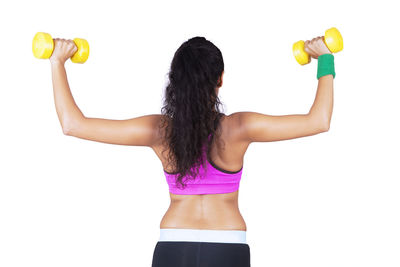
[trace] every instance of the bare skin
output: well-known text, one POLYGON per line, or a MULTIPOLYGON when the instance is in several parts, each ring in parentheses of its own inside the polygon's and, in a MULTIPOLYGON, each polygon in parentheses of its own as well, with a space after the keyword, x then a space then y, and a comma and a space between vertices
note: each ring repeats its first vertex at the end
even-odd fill
MULTIPOLYGON (((221 136, 215 140, 211 147, 211 159, 218 167, 230 171, 238 171, 243 165, 243 157, 249 145, 253 142, 265 142, 285 140, 318 134, 329 130, 333 107, 333 75, 327 75, 319 78, 316 96, 312 106, 307 114, 299 114, 275 116, 252 112, 237 112, 221 118, 221 136)), ((50 58, 52 75, 54 97, 57 114, 64 134, 88 140, 113 144, 133 146, 150 146, 159 158, 164 169, 169 172, 174 172, 174 169, 167 169, 167 160, 162 153, 166 148, 162 146, 163 137, 158 126, 163 115, 159 114, 153 114, 125 120, 115 120, 85 117, 77 106, 71 94, 64 65, 66 60, 75 53, 76 48, 72 40, 55 39, 55 48, 53 54, 50 58)), ((170 193, 170 205, 160 224, 160 228, 208 229, 213 230, 247 230, 245 221, 241 215, 238 206, 238 191, 225 194, 193 195, 177 195, 170 193)), ((305 43, 305 50, 315 59, 320 55, 330 53, 323 42, 323 37, 317 37, 305 43)), ((223 74, 221 74, 221 85, 222 87, 223 74)))
MULTIPOLYGON (((170 205, 160 224, 160 228, 206 229, 215 230, 221 229, 228 230, 246 230, 246 225, 244 220, 240 213, 238 205, 238 199, 239 191, 223 194, 185 195, 177 195, 170 193, 170 205)), ((215 140, 211 147, 211 160, 219 167, 225 170, 232 171, 237 171, 243 166, 243 157, 248 146, 245 142, 236 142, 235 137, 230 130, 234 127, 232 117, 228 116, 223 116, 220 123, 221 131, 221 140, 215 140)), ((167 168, 167 159, 163 158, 161 153, 165 148, 161 146, 157 146, 153 149, 161 161, 164 169, 170 173, 175 171, 167 168)))

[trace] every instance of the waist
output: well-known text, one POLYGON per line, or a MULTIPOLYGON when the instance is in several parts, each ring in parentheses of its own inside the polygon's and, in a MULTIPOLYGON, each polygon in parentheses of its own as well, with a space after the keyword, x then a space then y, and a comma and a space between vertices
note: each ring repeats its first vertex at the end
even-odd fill
POLYGON ((159 242, 175 241, 206 242, 229 243, 241 243, 246 244, 246 231, 240 230, 218 230, 196 229, 185 229, 175 228, 171 229, 161 228, 160 233, 159 242))
POLYGON ((160 228, 198 229, 239 230, 246 231, 246 224, 239 210, 236 197, 232 196, 221 195, 215 195, 193 196, 186 199, 187 196, 181 196, 185 199, 178 201, 172 201, 167 211, 163 217, 160 224, 160 228))

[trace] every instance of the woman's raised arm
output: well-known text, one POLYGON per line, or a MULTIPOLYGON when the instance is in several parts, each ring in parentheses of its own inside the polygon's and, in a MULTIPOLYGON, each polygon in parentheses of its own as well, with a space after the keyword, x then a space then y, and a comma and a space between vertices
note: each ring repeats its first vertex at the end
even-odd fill
POLYGON ((113 144, 139 146, 147 146, 152 147, 158 143, 157 131, 157 127, 161 118, 160 114, 147 115, 135 118, 123 120, 116 120, 97 118, 88 118, 84 116, 76 104, 71 93, 67 78, 65 67, 65 61, 75 53, 76 47, 72 40, 55 39, 55 48, 50 59, 51 64, 54 98, 57 114, 64 134, 88 140, 113 144))
MULTIPOLYGON (((313 135, 329 130, 333 107, 333 75, 326 75, 319 78, 317 92, 314 102, 308 114, 300 114, 277 116, 269 115, 253 112, 240 112, 230 115, 236 118, 238 131, 238 139, 245 142, 263 142, 284 140, 313 135)), ((323 42, 322 37, 316 37, 311 42, 307 41, 305 45, 305 49, 313 58, 317 58, 323 54, 332 54, 323 42)))
POLYGON ((308 114, 300 114, 276 116, 263 114, 255 112, 240 112, 232 114, 232 115, 237 117, 238 125, 241 134, 240 138, 241 140, 249 143, 254 142, 263 142, 284 140, 313 135, 324 132, 329 130, 333 104, 333 76, 331 75, 320 77, 318 85, 318 89, 314 103, 308 114))

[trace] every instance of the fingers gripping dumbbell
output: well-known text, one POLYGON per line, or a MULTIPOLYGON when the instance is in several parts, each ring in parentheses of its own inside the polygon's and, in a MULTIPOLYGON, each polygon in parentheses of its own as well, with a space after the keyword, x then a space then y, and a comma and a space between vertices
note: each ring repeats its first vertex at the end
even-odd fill
MULTIPOLYGON (((54 48, 54 41, 50 34, 42 32, 38 32, 33 39, 32 46, 32 50, 35 57, 39 59, 48 59, 52 55, 54 48)), ((89 43, 84 39, 76 38, 72 39, 77 47, 77 52, 71 57, 71 61, 75 63, 84 63, 88 59, 89 55, 89 43)))
MULTIPOLYGON (((324 41, 329 50, 333 53, 340 52, 343 48, 343 39, 339 31, 334 27, 333 27, 325 31, 324 41)), ((310 55, 306 52, 304 46, 305 46, 305 42, 301 40, 293 44, 293 53, 295 58, 299 64, 303 65, 308 64, 311 60, 311 59, 310 55)))

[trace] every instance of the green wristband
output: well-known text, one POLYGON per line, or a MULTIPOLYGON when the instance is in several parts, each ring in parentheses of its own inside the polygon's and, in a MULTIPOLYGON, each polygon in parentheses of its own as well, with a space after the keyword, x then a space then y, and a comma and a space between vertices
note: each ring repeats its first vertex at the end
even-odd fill
POLYGON ((318 57, 318 62, 317 79, 318 79, 323 76, 332 74, 334 79, 335 77, 334 60, 334 56, 331 54, 323 54, 318 57))

